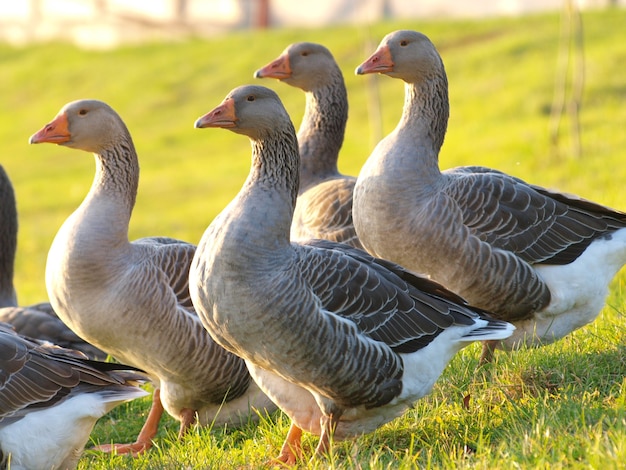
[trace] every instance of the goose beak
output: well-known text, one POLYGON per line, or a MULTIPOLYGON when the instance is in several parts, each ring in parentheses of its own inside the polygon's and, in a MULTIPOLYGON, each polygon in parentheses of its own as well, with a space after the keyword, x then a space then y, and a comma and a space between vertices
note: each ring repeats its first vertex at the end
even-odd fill
POLYGON ((357 67, 356 74, 359 75, 374 73, 384 73, 393 71, 394 64, 389 47, 385 45, 378 48, 367 60, 357 67))
POLYGON ((292 75, 292 71, 290 67, 289 57, 287 54, 283 54, 276 59, 255 72, 254 75, 255 78, 274 78, 279 80, 288 78, 292 75))
POLYGON ((234 100, 231 98, 227 98, 219 105, 208 113, 202 116, 195 121, 195 128, 207 128, 211 127, 218 128, 235 128, 238 120, 235 113, 235 109, 234 100))
POLYGON ((70 141, 71 137, 68 127, 68 123, 67 116, 63 113, 56 115, 53 121, 46 125, 28 139, 30 144, 44 143, 52 143, 61 144, 70 141))

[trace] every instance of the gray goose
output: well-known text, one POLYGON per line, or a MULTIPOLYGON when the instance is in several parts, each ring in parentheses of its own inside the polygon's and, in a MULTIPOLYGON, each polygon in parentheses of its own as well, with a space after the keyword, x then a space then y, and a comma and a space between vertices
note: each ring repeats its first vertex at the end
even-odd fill
POLYGON ((17 248, 18 220, 15 193, 10 179, 4 168, 0 164, 0 322, 11 324, 16 331, 22 335, 41 340, 45 340, 62 347, 79 350, 89 357, 104 360, 107 355, 97 348, 81 339, 74 333, 59 319, 49 303, 45 302, 27 306, 18 306, 16 291, 14 285, 14 266, 17 248))
POLYGON ((143 374, 124 365, 90 360, 80 352, 34 341, 17 334, 8 324, 0 324, 0 466, 14 470, 66 470, 75 468, 96 421, 116 406, 120 404, 149 394, 139 386, 148 379, 143 374))
POLYGON ((291 230, 291 238, 304 240, 314 238, 341 242, 362 249, 352 222, 352 196, 356 178, 339 173, 337 164, 339 152, 343 143, 348 113, 347 93, 342 73, 330 51, 322 45, 308 42, 290 44, 278 58, 256 71, 254 76, 258 78, 275 78, 287 84, 304 90, 306 99, 305 112, 297 134, 301 159, 300 174, 300 187, 291 230))
POLYGON ((289 117, 276 93, 260 85, 235 88, 219 106, 196 121, 195 127, 221 127, 248 136, 252 145, 252 163, 250 173, 238 195, 212 222, 201 239, 190 274, 190 294, 205 327, 221 345, 245 359, 255 381, 293 421, 278 460, 292 465, 301 454, 300 439, 303 429, 321 436, 316 454, 322 454, 329 449, 329 437, 343 439, 371 431, 398 416, 429 391, 455 353, 470 342, 479 339, 501 339, 510 335, 514 326, 487 316, 438 284, 412 274, 393 263, 374 258, 359 249, 324 239, 290 243, 290 228, 298 191, 299 161, 296 134, 289 117))
MULTIPOLYGON (((120 361, 145 370, 154 382, 155 389, 151 411, 135 444, 112 446, 116 451, 136 454, 151 446, 163 409, 180 422, 180 437, 196 420, 202 425, 240 424, 256 417, 253 408, 272 410, 273 405, 252 381, 243 361, 216 344, 203 327, 189 298, 188 273, 196 247, 192 244, 165 237, 150 237, 129 242, 128 228, 137 193, 139 177, 139 163, 131 135, 119 115, 106 103, 95 100, 80 100, 66 104, 53 120, 30 138, 31 143, 48 142, 93 153, 96 165, 94 181, 84 201, 60 228, 50 248, 46 268, 46 285, 51 303, 61 319, 80 336, 120 361)), ((101 450, 112 450, 104 445, 101 450)))
POLYGON ((553 342, 595 319, 604 305, 609 283, 626 261, 626 214, 577 197, 539 187, 493 169, 475 166, 459 167, 440 172, 437 158, 446 133, 449 110, 447 75, 441 58, 432 42, 422 33, 402 30, 388 34, 369 58, 357 68, 356 74, 379 73, 405 81, 404 107, 398 126, 375 147, 359 174, 354 196, 354 222, 361 241, 370 253, 394 261, 416 272, 426 274, 476 305, 517 326, 515 333, 502 344, 484 343, 482 362, 491 359, 494 348, 515 349, 522 345, 537 346, 553 342))

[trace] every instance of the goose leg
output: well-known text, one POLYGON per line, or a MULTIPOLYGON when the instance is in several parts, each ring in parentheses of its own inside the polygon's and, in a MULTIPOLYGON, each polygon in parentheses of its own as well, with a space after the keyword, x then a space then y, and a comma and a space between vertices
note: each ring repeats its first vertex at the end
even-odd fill
POLYGON ((292 422, 289 430, 280 452, 279 456, 274 459, 276 461, 288 465, 295 465, 297 460, 301 457, 302 453, 301 443, 302 429, 297 426, 292 422))
POLYGON ((180 414, 181 422, 179 433, 179 439, 183 438, 183 437, 196 422, 196 414, 195 410, 184 408, 180 414))
POLYGON ((317 447, 315 453, 316 456, 319 457, 326 455, 330 451, 331 447, 330 441, 333 434, 336 428, 340 416, 334 413, 329 416, 323 416, 321 419, 321 430, 320 439, 317 447))
POLYGON ((138 456, 140 453, 144 452, 152 447, 152 440, 156 435, 158 430, 158 426, 164 410, 160 398, 160 389, 155 389, 153 393, 153 398, 152 405, 147 418, 135 442, 131 444, 107 444, 93 447, 97 450, 104 452, 115 452, 119 454, 124 454, 129 453, 134 457, 138 456))
POLYGON ((486 340, 488 341, 483 341, 482 346, 482 351, 479 362, 479 366, 492 362, 493 360, 496 348, 499 341, 497 340, 486 340))

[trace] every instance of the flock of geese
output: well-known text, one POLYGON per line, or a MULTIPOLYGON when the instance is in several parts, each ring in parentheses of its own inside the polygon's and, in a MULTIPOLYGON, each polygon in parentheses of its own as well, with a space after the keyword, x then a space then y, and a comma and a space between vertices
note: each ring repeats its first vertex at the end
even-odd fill
POLYGON ((164 236, 128 241, 128 228, 137 193, 140 166, 130 133, 119 115, 102 101, 82 100, 66 104, 51 122, 29 138, 31 143, 52 143, 94 154, 96 166, 94 181, 84 201, 60 228, 50 248, 44 277, 52 310, 19 324, 31 307, 18 310, 12 282, 15 241, 4 244, 1 251, 14 251, 2 264, 0 296, 5 307, 0 319, 13 324, 0 326, 0 454, 12 469, 74 468, 96 420, 119 403, 147 394, 140 385, 150 380, 154 386, 152 408, 136 442, 100 446, 101 450, 137 454, 151 447, 163 410, 180 422, 180 437, 195 424, 239 425, 279 407, 293 422, 276 460, 292 465, 302 458, 301 437, 303 430, 320 436, 315 455, 325 455, 332 441, 367 433, 400 415, 429 392, 453 356, 471 341, 483 341, 482 362, 490 360, 496 348, 510 349, 547 344, 594 320, 604 305, 609 283, 626 261, 626 214, 583 199, 537 187, 493 169, 475 166, 439 171, 438 156, 446 132, 449 108, 447 78, 442 59, 427 36, 405 29, 387 34, 373 54, 355 70, 357 74, 379 73, 404 81, 406 98, 398 126, 376 146, 357 178, 341 175, 336 168, 349 110, 343 75, 329 50, 314 43, 291 44, 277 59, 255 72, 255 77, 277 79, 306 92, 306 109, 298 134, 276 92, 251 84, 233 89, 216 108, 196 120, 195 128, 223 128, 248 137, 252 146, 251 170, 236 198, 210 223, 198 245, 164 236), (36 330, 44 319, 73 341, 61 346, 36 330), (120 362, 102 362, 107 354, 120 362))

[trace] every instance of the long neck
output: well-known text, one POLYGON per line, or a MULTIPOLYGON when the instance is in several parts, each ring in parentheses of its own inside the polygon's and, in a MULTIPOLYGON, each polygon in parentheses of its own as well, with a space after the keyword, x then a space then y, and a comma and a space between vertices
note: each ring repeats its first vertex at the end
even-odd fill
POLYGON ((246 206, 250 208, 250 216, 254 222, 254 227, 265 233, 270 232, 270 236, 259 237, 258 244, 264 244, 263 240, 272 245, 261 249, 273 249, 290 242, 289 234, 299 186, 299 162, 297 142, 293 128, 290 124, 282 129, 277 130, 266 138, 252 141, 252 164, 250 173, 240 194, 245 194, 248 199, 246 206))
POLYGON ((396 130, 398 137, 418 149, 416 163, 420 169, 420 174, 425 175, 432 172, 433 176, 439 176, 438 157, 445 137, 449 115, 448 89, 446 76, 444 72, 426 78, 415 83, 405 83, 405 100, 402 115, 396 130))
POLYGON ((117 140, 115 144, 102 150, 99 154, 95 154, 96 168, 95 176, 89 193, 85 199, 83 206, 94 208, 93 216, 99 218, 99 222, 95 220, 91 223, 98 224, 100 229, 104 231, 103 235, 110 232, 127 232, 131 215, 136 199, 139 177, 139 165, 135 149, 130 136, 124 136, 124 138, 117 140), (93 204, 94 199, 98 202, 93 204))
POLYGON ((13 283, 14 267, 17 245, 18 221, 16 203, 13 187, 9 178, 4 169, 0 165, 0 307, 17 305, 17 301, 13 283))
POLYGON ((298 132, 298 136, 301 158, 301 192, 310 186, 330 177, 338 175, 337 160, 340 149, 343 143, 348 113, 347 93, 340 71, 339 75, 330 80, 328 84, 306 93, 306 105, 302 123, 298 132))

